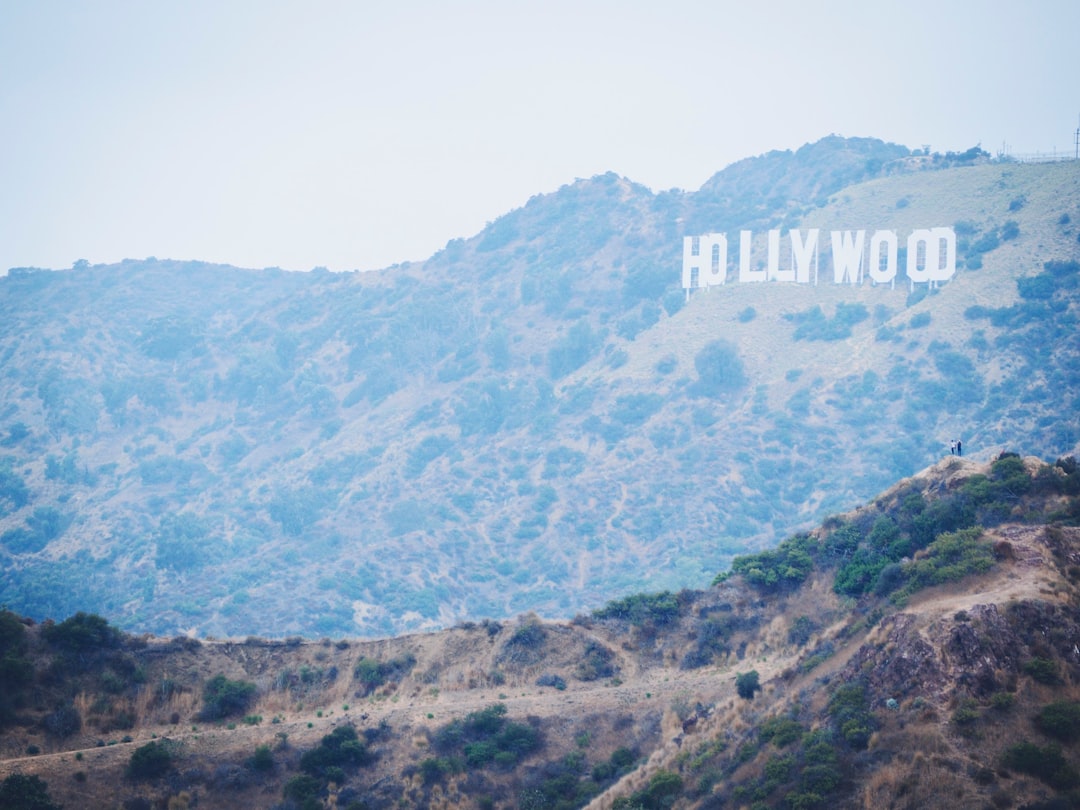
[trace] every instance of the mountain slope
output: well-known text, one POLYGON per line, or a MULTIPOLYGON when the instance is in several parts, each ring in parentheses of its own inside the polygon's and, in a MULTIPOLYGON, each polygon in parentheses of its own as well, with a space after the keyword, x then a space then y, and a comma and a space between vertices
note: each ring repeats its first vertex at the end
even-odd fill
POLYGON ((799 540, 810 564, 776 582, 760 575, 778 560, 773 552, 738 559, 737 574, 704 591, 635 595, 569 622, 542 622, 532 616, 374 642, 247 639, 233 642, 122 637, 96 616, 23 628, 9 613, 0 614, 0 649, 5 659, 0 775, 40 776, 54 800, 73 806, 174 802, 207 808, 288 806, 389 807, 716 807, 756 803, 762 807, 880 807, 1026 805, 1038 801, 1075 802, 1080 759, 1072 716, 1080 709, 1080 609, 1080 474, 1073 459, 1054 467, 1006 454, 991 464, 949 458, 894 486, 860 509, 838 516, 799 540), (897 538, 920 544, 921 531, 933 539, 857 599, 838 590, 858 559, 876 548, 890 520, 902 528, 897 538), (971 539, 959 557, 945 550, 967 531, 971 539), (963 574, 964 562, 989 561, 963 574), (937 531, 951 522, 967 529, 937 531))
MULTIPOLYGON (((795 152, 770 154, 728 167, 697 193, 656 193, 611 174, 577 182, 504 215, 471 240, 455 240, 429 261, 362 275, 294 274, 150 259, 56 273, 17 270, 0 281, 0 552, 5 570, 0 602, 39 618, 94 608, 133 630, 210 634, 388 634, 534 610, 564 616, 629 591, 704 585, 739 552, 762 548, 864 498, 939 457, 957 435, 982 456, 1020 443, 1048 461, 1078 448, 1077 223, 1080 219, 1080 164, 986 164, 931 171, 899 171, 893 163, 905 150, 878 142, 828 139, 795 152), (711 229, 780 223, 808 228, 957 226, 962 270, 938 290, 835 285, 733 284, 686 297, 680 286, 682 237, 711 229)), ((755 231, 754 254, 764 261, 765 233, 755 231)))

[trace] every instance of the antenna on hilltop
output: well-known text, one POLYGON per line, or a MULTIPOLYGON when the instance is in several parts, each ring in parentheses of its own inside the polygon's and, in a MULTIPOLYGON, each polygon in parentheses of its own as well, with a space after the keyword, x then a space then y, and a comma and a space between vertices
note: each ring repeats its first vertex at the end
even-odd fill
POLYGON ((1074 137, 1074 159, 1080 159, 1080 127, 1079 125, 1075 132, 1074 137))

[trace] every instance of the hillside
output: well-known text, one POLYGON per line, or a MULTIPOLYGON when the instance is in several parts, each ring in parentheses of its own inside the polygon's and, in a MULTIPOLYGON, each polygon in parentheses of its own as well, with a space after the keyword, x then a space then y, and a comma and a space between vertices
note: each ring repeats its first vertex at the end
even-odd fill
POLYGON ((14 269, 0 284, 0 604, 38 619, 96 610, 129 631, 206 636, 383 636, 535 611, 546 617, 566 617, 639 589, 703 587, 739 553, 762 549, 857 503, 941 457, 955 436, 980 460, 1016 445, 1048 461, 1080 450, 1080 333, 1077 324, 1080 163, 1031 165, 914 155, 880 140, 835 138, 742 161, 713 176, 698 192, 654 192, 613 174, 581 180, 505 214, 471 239, 454 240, 427 261, 364 274, 290 273, 152 259, 54 272, 14 269), (755 229, 754 255, 765 256, 765 228, 956 228, 958 275, 940 286, 733 284, 687 296, 681 286, 682 237, 717 230, 755 229))
POLYGON ((58 623, 21 622, 9 612, 0 613, 1 692, 0 776, 3 790, 41 791, 65 806, 182 807, 498 808, 915 807, 1068 807, 1080 799, 1080 470, 1072 458, 1052 466, 1004 453, 990 464, 949 457, 810 532, 789 538, 775 550, 736 559, 734 572, 707 589, 634 595, 567 622, 544 622, 531 615, 373 642, 347 640, 219 641, 122 635, 98 616, 80 614, 58 623))

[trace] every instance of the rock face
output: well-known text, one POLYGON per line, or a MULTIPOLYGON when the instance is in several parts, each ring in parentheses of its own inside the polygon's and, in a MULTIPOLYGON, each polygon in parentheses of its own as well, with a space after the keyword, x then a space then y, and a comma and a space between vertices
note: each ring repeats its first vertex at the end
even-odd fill
POLYGON ((937 650, 920 635, 916 616, 909 614, 899 614, 882 620, 882 628, 886 634, 884 644, 864 644, 852 658, 842 675, 845 680, 863 678, 872 694, 884 701, 890 699, 900 700, 905 698, 938 693, 946 677, 937 650))
POLYGON ((948 675, 958 687, 966 690, 976 697, 984 698, 1015 683, 1021 663, 1019 656, 1022 644, 1015 630, 1001 613, 996 605, 976 605, 973 609, 955 620, 944 641, 942 650, 948 675))
POLYGON ((1073 647, 1080 649, 1080 608, 1031 600, 1001 607, 995 604, 978 604, 967 610, 923 624, 916 614, 902 613, 887 617, 881 623, 884 641, 862 645, 842 673, 844 679, 862 678, 873 694, 881 700, 921 697, 947 698, 956 693, 984 700, 996 692, 1014 689, 1025 663, 1037 658, 1053 658, 1071 662, 1080 677, 1080 656, 1073 647))

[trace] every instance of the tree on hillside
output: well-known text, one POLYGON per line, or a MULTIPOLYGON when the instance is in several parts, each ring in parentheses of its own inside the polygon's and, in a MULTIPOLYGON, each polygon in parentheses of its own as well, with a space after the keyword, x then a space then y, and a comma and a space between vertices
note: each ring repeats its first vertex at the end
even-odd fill
POLYGON ((7 808, 11 810, 60 810, 60 806, 54 803, 49 797, 46 783, 35 775, 11 774, 0 783, 0 807, 7 808))
POLYGON ((752 700, 756 692, 761 690, 759 679, 759 674, 756 670, 752 670, 746 673, 737 673, 736 678, 736 689, 739 696, 744 699, 748 700, 752 700))
POLYGON ((110 626, 106 619, 96 614, 80 611, 58 624, 44 626, 42 632, 43 637, 52 644, 74 653, 89 652, 119 646, 123 636, 118 629, 110 626))
POLYGON ((256 688, 254 683, 242 681, 232 681, 220 674, 210 679, 204 687, 204 706, 200 716, 206 720, 215 720, 231 715, 243 713, 248 707, 255 696, 256 688))
POLYGON ((716 396, 737 391, 743 387, 747 381, 743 363, 734 344, 722 339, 709 342, 695 357, 694 363, 699 376, 698 389, 704 396, 716 396))

